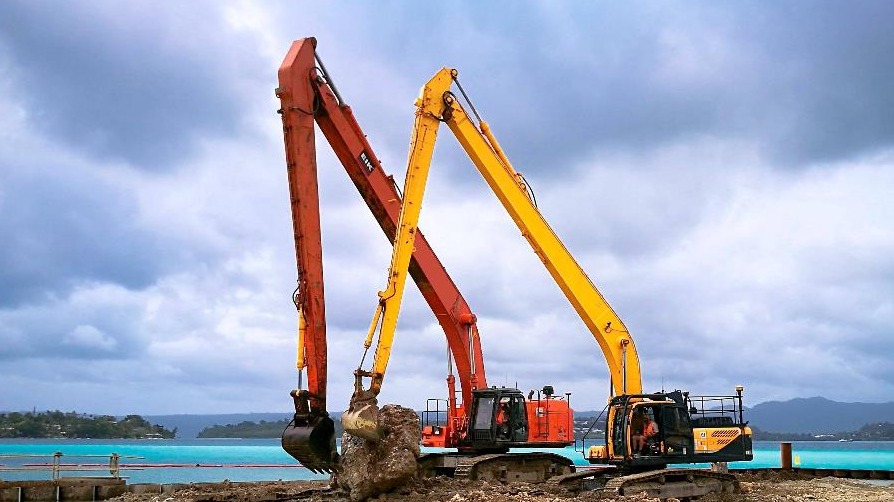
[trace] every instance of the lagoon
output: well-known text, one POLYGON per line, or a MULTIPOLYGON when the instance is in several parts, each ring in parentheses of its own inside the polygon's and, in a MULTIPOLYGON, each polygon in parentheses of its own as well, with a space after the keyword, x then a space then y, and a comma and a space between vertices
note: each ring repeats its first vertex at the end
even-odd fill
MULTIPOLYGON (((95 464, 108 465, 109 455, 116 453, 121 456, 122 475, 131 483, 167 483, 288 480, 323 480, 328 476, 314 474, 303 468, 281 449, 278 439, 197 439, 140 440, 0 439, 0 480, 50 479, 50 469, 4 472, 3 468, 21 468, 24 464, 51 463, 53 452, 62 452, 61 462, 67 464, 95 464), (178 464, 190 467, 171 467, 127 468, 136 464, 178 464), (6 457, 6 455, 41 455, 41 457, 6 457), (96 455, 100 457, 77 457, 80 455, 96 455)), ((794 467, 894 470, 894 442, 815 442, 792 442, 794 467)), ((759 441, 754 444, 755 459, 751 462, 730 463, 730 468, 780 468, 779 442, 759 441)), ((563 449, 547 450, 569 457, 578 465, 587 465, 581 453, 569 447, 563 449)), ((108 469, 94 472, 64 472, 63 475, 108 475, 108 469)))

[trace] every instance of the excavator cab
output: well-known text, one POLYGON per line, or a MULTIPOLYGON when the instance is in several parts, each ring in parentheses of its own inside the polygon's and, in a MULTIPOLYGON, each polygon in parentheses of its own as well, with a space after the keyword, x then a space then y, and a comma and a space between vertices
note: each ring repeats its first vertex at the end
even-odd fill
POLYGON ((305 467, 315 473, 330 473, 338 470, 339 458, 335 440, 335 424, 326 411, 311 411, 309 403, 309 395, 307 391, 293 390, 291 394, 295 402, 295 412, 293 418, 283 431, 281 441, 282 448, 305 467))
POLYGON ((610 402, 605 447, 592 446, 587 456, 591 463, 609 463, 639 470, 662 468, 669 464, 747 461, 753 458, 751 431, 742 417, 742 387, 737 387, 735 396, 691 396, 685 392, 677 391, 662 393, 614 396, 610 402))
MULTIPOLYGON (((665 438, 667 430, 665 417, 677 417, 680 411, 686 409, 671 400, 666 400, 654 395, 652 399, 641 396, 619 396, 612 401, 610 417, 611 423, 609 427, 614 458, 629 467, 664 468, 668 462, 665 456, 666 445, 665 438)), ((679 452, 692 452, 692 435, 691 428, 685 420, 688 431, 677 431, 687 444, 679 446, 679 452)))
POLYGON ((470 418, 471 416, 470 431, 465 442, 467 447, 479 451, 485 451, 504 452, 517 443, 524 443, 528 441, 528 423, 525 399, 520 390, 512 388, 490 388, 474 390, 470 418))

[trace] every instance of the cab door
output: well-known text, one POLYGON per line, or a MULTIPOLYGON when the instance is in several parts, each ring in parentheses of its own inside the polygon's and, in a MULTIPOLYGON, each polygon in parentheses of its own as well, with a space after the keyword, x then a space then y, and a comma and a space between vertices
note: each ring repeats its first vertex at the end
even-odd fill
POLYGON ((628 425, 626 408, 623 406, 613 406, 611 424, 609 429, 611 436, 609 439, 612 444, 612 458, 622 458, 628 455, 628 425))
POLYGON ((527 442, 527 418, 524 397, 514 393, 512 394, 503 394, 498 396, 494 414, 495 434, 495 438, 498 443, 505 443, 509 444, 517 442, 527 442))
POLYGON ((693 432, 688 412, 685 408, 677 406, 672 405, 661 407, 661 414, 660 429, 663 439, 664 450, 663 455, 670 457, 684 457, 694 454, 694 443, 693 432))
POLYGON ((474 403, 474 414, 472 424, 472 432, 471 436, 474 443, 483 442, 487 444, 493 443, 497 432, 495 426, 495 420, 498 401, 494 396, 476 396, 474 403))
POLYGON ((528 421, 526 405, 523 395, 514 395, 509 400, 509 407, 510 411, 509 424, 511 432, 510 435, 510 441, 515 442, 528 442, 528 421))

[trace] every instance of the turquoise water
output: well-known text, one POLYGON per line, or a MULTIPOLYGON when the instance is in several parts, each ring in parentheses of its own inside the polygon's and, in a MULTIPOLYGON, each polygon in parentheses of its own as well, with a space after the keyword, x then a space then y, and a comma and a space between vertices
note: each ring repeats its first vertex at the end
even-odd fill
MULTIPOLYGON (((22 463, 52 463, 52 453, 59 451, 63 452, 62 463, 84 464, 89 463, 108 465, 108 455, 115 453, 121 455, 122 474, 131 483, 154 483, 283 480, 327 479, 327 476, 313 474, 300 466, 282 450, 277 439, 226 440, 176 439, 172 440, 0 440, 0 468, 22 467, 22 463), (126 469, 127 464, 185 464, 192 467, 126 469), (43 455, 40 457, 10 458, 2 455, 43 455), (77 457, 80 455, 99 455, 102 457, 77 457), (261 467, 243 467, 248 465, 261 467)), ((792 447, 795 466, 815 468, 872 469, 894 470, 894 442, 794 442, 792 447)), ((779 442, 755 442, 753 462, 730 463, 731 468, 759 468, 780 466, 779 442)), ((0 480, 50 479, 50 470, 46 469, 8 472, 0 470, 0 480)), ((587 465, 581 454, 570 447, 564 449, 548 450, 570 457, 577 465, 587 465)), ((62 475, 103 475, 99 467, 95 473, 68 471, 62 475)))
MULTIPOLYGON (((282 450, 278 439, 244 440, 221 440, 176 439, 172 440, 0 440, 0 456, 9 454, 48 455, 47 457, 0 458, 1 467, 18 467, 25 463, 52 463, 53 452, 63 452, 62 463, 92 463, 108 465, 110 453, 121 455, 121 475, 133 483, 213 482, 226 480, 241 481, 327 479, 303 468, 282 450), (128 469, 126 464, 198 464, 210 467, 142 468, 128 469), (276 465, 279 467, 232 467, 232 465, 276 465), (81 455, 101 455, 104 457, 78 457, 81 455)), ((50 471, 46 470, 4 472, 0 469, 0 480, 50 479, 50 471)), ((83 472, 64 472, 63 475, 108 475, 108 471, 97 470, 95 474, 83 472)))

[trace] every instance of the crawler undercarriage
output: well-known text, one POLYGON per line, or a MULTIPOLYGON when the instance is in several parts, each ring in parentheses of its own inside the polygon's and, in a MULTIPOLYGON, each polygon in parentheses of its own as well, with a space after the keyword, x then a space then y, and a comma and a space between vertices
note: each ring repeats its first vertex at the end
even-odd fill
POLYGON ((661 499, 674 498, 681 500, 694 499, 712 493, 734 493, 739 491, 739 484, 735 475, 699 469, 683 468, 661 469, 635 473, 627 473, 615 466, 604 466, 576 468, 569 458, 551 453, 512 453, 473 455, 465 455, 457 453, 429 453, 419 458, 419 472, 421 477, 432 477, 442 475, 462 479, 492 481, 540 483, 544 482, 577 491, 596 490, 618 495, 645 494, 661 499))

